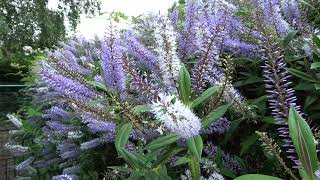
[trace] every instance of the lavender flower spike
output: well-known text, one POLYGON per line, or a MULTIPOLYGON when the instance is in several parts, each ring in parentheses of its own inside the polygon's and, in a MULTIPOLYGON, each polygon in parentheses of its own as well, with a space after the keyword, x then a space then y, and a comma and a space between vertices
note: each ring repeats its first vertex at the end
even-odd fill
POLYGON ((93 100, 98 97, 98 95, 84 85, 74 81, 74 80, 70 79, 58 74, 55 74, 52 70, 48 69, 50 67, 45 67, 48 65, 44 65, 46 66, 43 66, 41 71, 40 74, 43 81, 51 88, 55 91, 59 93, 70 97, 79 101, 82 101, 87 102, 93 100))
POLYGON ((178 134, 182 137, 187 139, 188 138, 198 135, 200 131, 201 127, 201 123, 199 118, 187 107, 178 99, 174 100, 176 102, 172 102, 173 100, 175 97, 171 95, 160 94, 159 97, 159 101, 153 103, 152 107, 153 109, 152 111, 155 115, 156 119, 157 119, 163 123, 166 128, 170 131, 178 134))
POLYGON ((197 24, 197 12, 200 7, 200 1, 198 0, 188 0, 185 7, 185 21, 184 28, 181 34, 179 44, 180 44, 179 49, 179 54, 182 59, 188 58, 192 54, 196 51, 196 45, 195 47, 196 41, 197 24))
POLYGON ((152 52, 145 48, 143 44, 141 44, 131 32, 127 32, 125 38, 126 36, 125 42, 128 49, 128 52, 133 55, 141 62, 150 70, 152 70, 157 58, 152 52))
POLYGON ((107 87, 111 89, 112 90, 120 92, 118 93, 123 93, 125 89, 125 76, 123 71, 122 62, 121 64, 122 53, 120 49, 121 45, 120 40, 118 37, 118 34, 114 33, 112 27, 110 29, 110 33, 106 38, 106 40, 101 42, 102 56, 101 54, 102 61, 101 63, 103 71, 104 77, 107 87))
POLYGON ((278 43, 268 46, 263 46, 263 44, 269 44, 272 42, 269 38, 264 41, 271 41, 266 43, 262 43, 262 58, 265 62, 264 69, 265 85, 268 96, 269 105, 276 123, 280 125, 278 129, 278 133, 285 143, 283 146, 287 149, 286 151, 288 155, 287 157, 292 160, 296 165, 300 164, 296 157, 294 146, 290 137, 287 122, 290 106, 293 106, 300 113, 300 108, 297 104, 297 99, 294 94, 294 90, 288 86, 292 85, 289 80, 290 76, 286 69, 285 70, 286 64, 278 43))
POLYGON ((273 28, 274 28, 279 36, 283 36, 287 34, 289 30, 289 26, 287 22, 285 20, 280 11, 280 6, 278 0, 260 0, 260 2, 262 10, 263 15, 266 22, 268 24, 273 28))
POLYGON ((281 0, 281 8, 284 15, 289 23, 294 27, 296 27, 301 28, 302 24, 301 13, 299 7, 299 1, 297 0, 281 0))

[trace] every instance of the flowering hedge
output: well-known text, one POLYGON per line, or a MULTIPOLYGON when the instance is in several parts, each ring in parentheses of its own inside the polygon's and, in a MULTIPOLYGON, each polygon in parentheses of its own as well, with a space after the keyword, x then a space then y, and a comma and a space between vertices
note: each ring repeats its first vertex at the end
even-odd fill
MULTIPOLYGON (((242 156, 246 148, 250 147, 260 137, 267 157, 271 162, 270 154, 277 159, 287 175, 297 179, 297 168, 301 168, 301 149, 294 147, 302 141, 291 140, 288 123, 290 108, 292 122, 291 127, 300 132, 300 126, 293 125, 305 122, 299 114, 303 114, 294 91, 289 72, 299 77, 300 71, 287 68, 287 53, 305 55, 302 48, 290 43, 295 36, 306 40, 314 28, 308 24, 299 8, 299 2, 294 0, 256 0, 241 2, 188 0, 185 5, 176 5, 167 16, 155 14, 145 15, 130 28, 121 30, 112 22, 103 37, 89 40, 80 37, 62 45, 56 50, 48 53, 48 57, 36 65, 37 84, 34 100, 40 106, 41 115, 30 116, 22 122, 13 115, 7 117, 23 129, 12 132, 12 136, 19 136, 19 132, 25 133, 30 127, 33 131, 33 143, 28 147, 10 142, 7 147, 29 157, 16 166, 22 176, 30 176, 48 174, 55 180, 62 179, 105 178, 156 179, 224 179, 224 176, 234 178, 239 175, 254 172, 260 162, 242 156), (261 113, 257 107, 262 98, 258 98, 252 103, 244 98, 233 84, 237 77, 240 58, 255 61, 262 64, 266 96, 272 117, 270 123, 265 123, 269 116, 261 113), (266 131, 275 127, 280 138, 283 142, 281 147, 264 133, 259 132, 241 143, 241 155, 239 148, 231 149, 239 145, 238 141, 229 141, 235 129, 240 128, 240 123, 252 128, 243 131, 266 131)), ((305 169, 313 177, 316 169, 305 169)), ((306 135, 309 131, 302 128, 301 134, 306 135)), ((281 168, 275 164, 274 168, 281 168)), ((287 176, 278 172, 278 175, 287 176)))

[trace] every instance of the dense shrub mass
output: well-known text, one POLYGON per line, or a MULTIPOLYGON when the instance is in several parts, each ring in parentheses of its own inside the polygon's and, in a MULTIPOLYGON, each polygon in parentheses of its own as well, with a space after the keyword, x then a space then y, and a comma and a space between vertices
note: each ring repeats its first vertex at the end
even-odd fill
POLYGON ((76 38, 64 44, 54 51, 48 53, 47 58, 39 62, 34 69, 37 84, 30 89, 34 97, 30 107, 15 115, 7 116, 19 129, 11 132, 11 140, 6 146, 22 157, 16 168, 20 178, 51 178, 55 180, 74 179, 227 179, 250 173, 257 174, 238 177, 241 179, 257 179, 266 177, 255 173, 279 177, 287 179, 316 179, 318 167, 316 152, 317 127, 319 103, 319 76, 318 78, 320 40, 317 36, 317 31, 306 18, 302 4, 297 0, 252 0, 248 1, 206 0, 190 0, 173 6, 168 15, 150 14, 135 18, 131 27, 126 29, 119 29, 115 23, 111 23, 104 37, 87 40, 81 37, 76 38))

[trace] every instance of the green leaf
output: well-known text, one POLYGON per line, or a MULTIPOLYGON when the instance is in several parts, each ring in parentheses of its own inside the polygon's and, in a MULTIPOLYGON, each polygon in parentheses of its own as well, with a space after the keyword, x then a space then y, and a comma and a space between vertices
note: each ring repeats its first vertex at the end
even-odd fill
POLYGON ((270 116, 264 116, 261 121, 269 124, 275 124, 275 120, 274 117, 270 116))
POLYGON ((202 127, 205 128, 212 124, 215 121, 222 117, 225 113, 229 107, 231 105, 224 105, 222 106, 221 106, 217 108, 211 112, 203 119, 201 123, 202 123, 202 127))
POLYGON ((89 81, 88 83, 94 87, 96 87, 96 88, 105 92, 109 92, 109 91, 105 85, 101 83, 94 81, 89 81))
POLYGON ((143 176, 138 173, 132 173, 131 172, 130 177, 129 177, 125 180, 141 180, 141 179, 143 176))
POLYGON ((320 68, 320 62, 314 62, 316 63, 312 63, 310 69, 315 69, 320 68))
POLYGON ((197 180, 199 180, 201 175, 200 168, 200 163, 195 159, 193 160, 188 163, 189 167, 189 168, 191 172, 192 179, 197 180))
POLYGON ((309 177, 311 179, 316 179, 314 174, 318 169, 318 163, 316 150, 316 146, 312 132, 308 124, 294 108, 295 107, 291 107, 289 113, 289 118, 288 122, 289 126, 289 132, 298 155, 304 169, 306 173, 309 177))
POLYGON ((244 152, 245 153, 259 138, 259 136, 255 133, 253 134, 247 138, 246 139, 246 140, 241 143, 241 149, 240 156, 242 156, 244 152))
POLYGON ((117 129, 117 131, 115 141, 115 146, 117 150, 118 150, 123 147, 124 147, 124 146, 127 142, 129 138, 129 136, 132 130, 132 124, 130 123, 126 123, 122 125, 117 129))
POLYGON ((294 69, 290 68, 286 68, 289 72, 290 73, 295 76, 310 82, 317 82, 317 80, 316 80, 310 75, 301 71, 294 69))
POLYGON ((200 135, 198 135, 188 139, 187 142, 188 149, 191 156, 196 158, 199 162, 200 161, 202 153, 203 147, 203 141, 200 135))
POLYGON ((134 154, 130 152, 123 148, 119 149, 118 151, 123 159, 134 169, 140 169, 144 167, 144 163, 143 163, 141 158, 134 154))
POLYGON ((320 41, 319 37, 314 34, 312 35, 313 39, 314 44, 315 43, 318 48, 320 48, 320 41))
POLYGON ((191 109, 195 108, 199 105, 204 102, 208 99, 219 90, 219 86, 216 86, 212 87, 208 89, 204 92, 190 104, 191 109))
POLYGON ((164 136, 157 139, 151 142, 146 146, 145 147, 144 149, 149 150, 153 150, 166 147, 171 144, 175 142, 179 139, 179 136, 176 134, 170 134, 165 136, 164 136))
POLYGON ((220 173, 225 176, 232 178, 236 178, 236 177, 235 173, 231 171, 231 170, 226 168, 220 167, 219 170, 220 168, 220 173))
POLYGON ((171 180, 173 179, 169 176, 168 175, 166 166, 162 166, 158 169, 157 174, 162 178, 160 179, 171 180))
POLYGON ((259 174, 246 174, 248 175, 243 175, 234 179, 235 180, 283 180, 277 177, 270 176, 259 174))
POLYGON ((161 154, 162 149, 156 149, 158 150, 154 150, 150 152, 149 151, 146 155, 145 153, 144 155, 146 159, 147 157, 148 161, 156 161, 158 156, 159 156, 160 152, 161 154))
POLYGON ((134 107, 133 110, 134 113, 138 114, 151 111, 153 109, 151 107, 143 105, 138 105, 134 107))
POLYGON ((319 91, 320 89, 320 84, 319 83, 315 83, 314 86, 317 91, 319 91))
POLYGON ((159 176, 156 172, 149 170, 146 175, 145 178, 146 176, 146 180, 159 180, 162 178, 160 177, 159 176))
POLYGON ((311 105, 319 99, 320 98, 316 95, 310 95, 305 98, 303 110, 305 111, 308 110, 311 105))
POLYGON ((177 166, 188 163, 192 160, 191 159, 185 156, 182 157, 176 161, 175 165, 177 166))
POLYGON ((289 44, 296 36, 298 32, 299 31, 290 31, 284 39, 283 38, 282 44, 283 48, 286 48, 289 44))
POLYGON ((154 167, 158 167, 163 165, 168 162, 171 158, 172 157, 178 153, 179 152, 183 150, 185 148, 181 148, 172 146, 171 148, 167 150, 164 154, 162 154, 159 158, 153 165, 154 167))
POLYGON ((187 103, 189 100, 191 89, 191 84, 190 75, 188 71, 184 65, 182 65, 182 66, 179 73, 179 78, 178 82, 179 86, 178 91, 179 89, 180 100, 181 98, 182 102, 187 103))

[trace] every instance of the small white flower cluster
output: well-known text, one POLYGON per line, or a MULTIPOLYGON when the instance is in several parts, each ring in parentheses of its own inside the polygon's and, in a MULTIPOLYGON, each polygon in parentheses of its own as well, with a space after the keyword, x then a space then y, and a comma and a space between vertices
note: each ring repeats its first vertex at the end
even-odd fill
POLYGON ((175 96, 168 94, 169 95, 163 94, 159 94, 159 101, 153 103, 152 106, 152 113, 155 114, 156 119, 157 119, 162 122, 163 125, 170 131, 178 134, 183 138, 189 138, 199 134, 199 132, 201 128, 201 123, 199 118, 186 106, 178 99, 177 98, 174 100, 175 96))
POLYGON ((3 146, 6 148, 10 150, 17 151, 21 153, 26 153, 28 151, 29 147, 25 147, 20 145, 7 143, 3 146))
POLYGON ((167 87, 175 87, 175 82, 178 78, 180 69, 181 67, 181 63, 179 58, 177 54, 177 34, 175 31, 171 21, 165 18, 160 18, 159 22, 156 25, 154 35, 156 40, 156 44, 155 51, 157 52, 158 56, 158 64, 164 83, 167 87))
POLYGON ((80 131, 71 131, 69 132, 68 133, 68 138, 71 139, 78 139, 82 137, 83 135, 84 134, 80 131))
POLYGON ((30 54, 32 51, 32 47, 30 46, 23 46, 23 50, 25 54, 26 55, 30 55, 30 54))
POLYGON ((21 121, 15 116, 12 114, 7 114, 7 118, 18 128, 21 128, 22 124, 23 125, 21 121))

